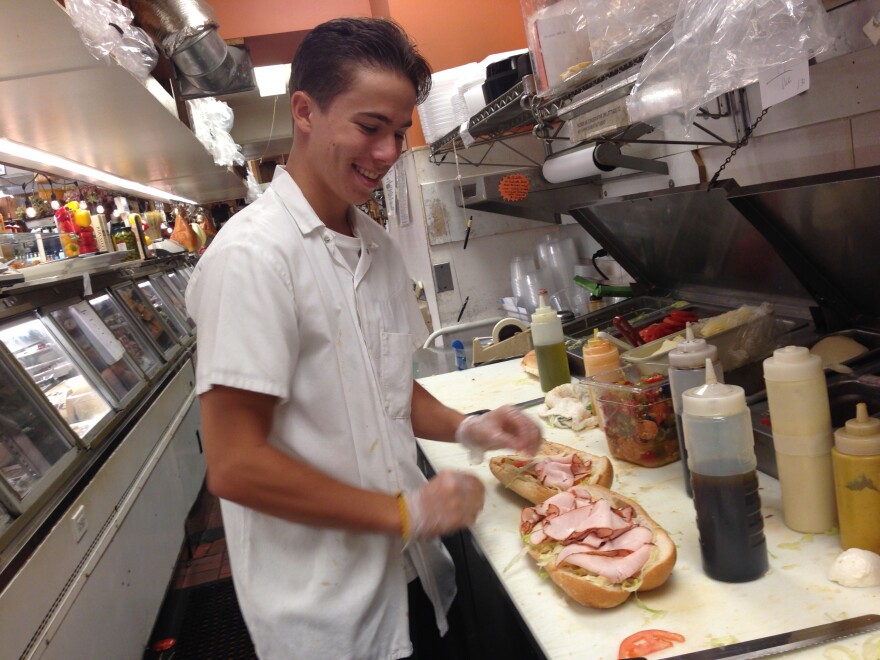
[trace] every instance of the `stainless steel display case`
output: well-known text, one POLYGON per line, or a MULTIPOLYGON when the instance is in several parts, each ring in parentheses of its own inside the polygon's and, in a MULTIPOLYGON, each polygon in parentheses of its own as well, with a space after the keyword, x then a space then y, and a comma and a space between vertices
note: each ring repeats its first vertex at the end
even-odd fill
POLYGON ((0 532, 11 523, 13 519, 31 506, 73 462, 77 454, 74 437, 50 407, 39 401, 40 393, 22 372, 15 369, 4 360, 0 360, 0 501, 10 515, 5 517, 0 511, 0 532))
POLYGON ((68 345, 75 348, 98 377, 118 409, 125 409, 146 387, 146 377, 130 358, 123 345, 103 322, 99 316, 87 301, 78 300, 51 307, 46 310, 46 315, 54 325, 61 339, 68 345))
POLYGON ((183 347, 177 340, 176 336, 169 327, 160 311, 154 308, 134 282, 126 282, 110 287, 113 294, 155 347, 158 352, 167 360, 171 359, 179 353, 183 347))
POLYGON ((101 436, 114 413, 114 403, 103 388, 97 384, 95 376, 86 362, 57 336, 57 329, 33 312, 0 326, 0 340, 56 409, 85 447, 92 446, 101 436))
POLYGON ((145 336, 141 332, 123 309, 120 302, 107 292, 103 292, 88 299, 88 303, 94 310, 114 336, 121 343, 132 360, 149 379, 153 378, 162 367, 162 359, 151 341, 145 336))

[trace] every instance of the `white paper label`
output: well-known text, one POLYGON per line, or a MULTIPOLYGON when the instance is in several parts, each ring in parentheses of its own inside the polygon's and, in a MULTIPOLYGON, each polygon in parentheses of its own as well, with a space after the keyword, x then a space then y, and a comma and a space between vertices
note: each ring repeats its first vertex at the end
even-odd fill
POLYGON ((583 114, 570 120, 571 126, 571 134, 570 138, 573 143, 581 142, 630 125, 630 120, 626 105, 626 98, 622 98, 609 104, 583 114))
POLYGON ((809 67, 807 59, 788 63, 784 65, 767 68, 761 71, 759 75, 759 84, 762 106, 766 108, 780 103, 809 89, 809 67))
POLYGON ((77 324, 104 361, 110 365, 118 361, 125 355, 125 349, 103 322, 87 301, 82 301, 70 307, 72 313, 77 320, 77 324))

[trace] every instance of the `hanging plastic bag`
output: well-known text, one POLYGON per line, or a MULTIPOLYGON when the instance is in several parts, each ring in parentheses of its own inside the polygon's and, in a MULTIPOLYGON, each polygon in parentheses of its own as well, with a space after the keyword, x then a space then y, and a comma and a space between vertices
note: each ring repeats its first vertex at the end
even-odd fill
MULTIPOLYGON (((662 36, 663 32, 656 34, 657 29, 675 17, 679 0, 581 0, 585 15, 593 61, 599 62, 612 58, 634 45, 656 37, 662 36)), ((671 26, 667 24, 666 31, 671 26)))
POLYGON ((827 49, 832 42, 824 9, 818 0, 681 0, 672 33, 652 47, 645 59, 636 84, 628 100, 631 121, 645 121, 659 127, 657 119, 673 110, 687 128, 691 125, 700 107, 719 95, 756 82, 764 69, 814 57, 827 49))
POLYGON ((233 124, 234 114, 231 108, 224 102, 212 97, 204 97, 188 101, 194 133, 196 137, 209 152, 213 156, 215 164, 222 166, 242 165, 245 161, 239 146, 235 142, 230 134, 233 124))
POLYGON ((248 204, 252 203, 258 199, 265 189, 259 182, 258 184, 252 171, 248 168, 246 183, 246 191, 245 200, 248 204))
POLYGON ((158 55, 152 40, 144 31, 131 25, 134 15, 129 9, 111 0, 67 0, 66 4, 74 27, 79 31, 82 40, 96 59, 111 63, 111 57, 127 70, 141 80, 145 80, 157 63, 158 55))

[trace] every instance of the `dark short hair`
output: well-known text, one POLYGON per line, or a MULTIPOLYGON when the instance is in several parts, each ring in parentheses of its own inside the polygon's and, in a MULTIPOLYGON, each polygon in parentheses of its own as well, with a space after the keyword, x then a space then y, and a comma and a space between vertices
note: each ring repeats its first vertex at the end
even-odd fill
POLYGON ((300 90, 309 94, 324 109, 350 85, 357 66, 366 66, 401 74, 413 83, 418 104, 426 99, 431 87, 431 68, 401 27, 389 18, 341 18, 328 21, 317 26, 309 32, 299 46, 292 61, 289 88, 290 95, 300 90))

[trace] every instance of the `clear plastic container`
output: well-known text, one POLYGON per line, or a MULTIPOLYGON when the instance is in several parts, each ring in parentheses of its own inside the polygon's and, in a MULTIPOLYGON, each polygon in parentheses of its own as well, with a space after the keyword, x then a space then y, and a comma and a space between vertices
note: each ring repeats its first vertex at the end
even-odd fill
POLYGON ((585 378, 583 382, 591 387, 596 394, 597 403, 605 422, 605 432, 610 454, 615 458, 646 467, 657 467, 679 460, 680 454, 673 404, 666 364, 644 363, 638 365, 628 365, 591 377, 585 378))

